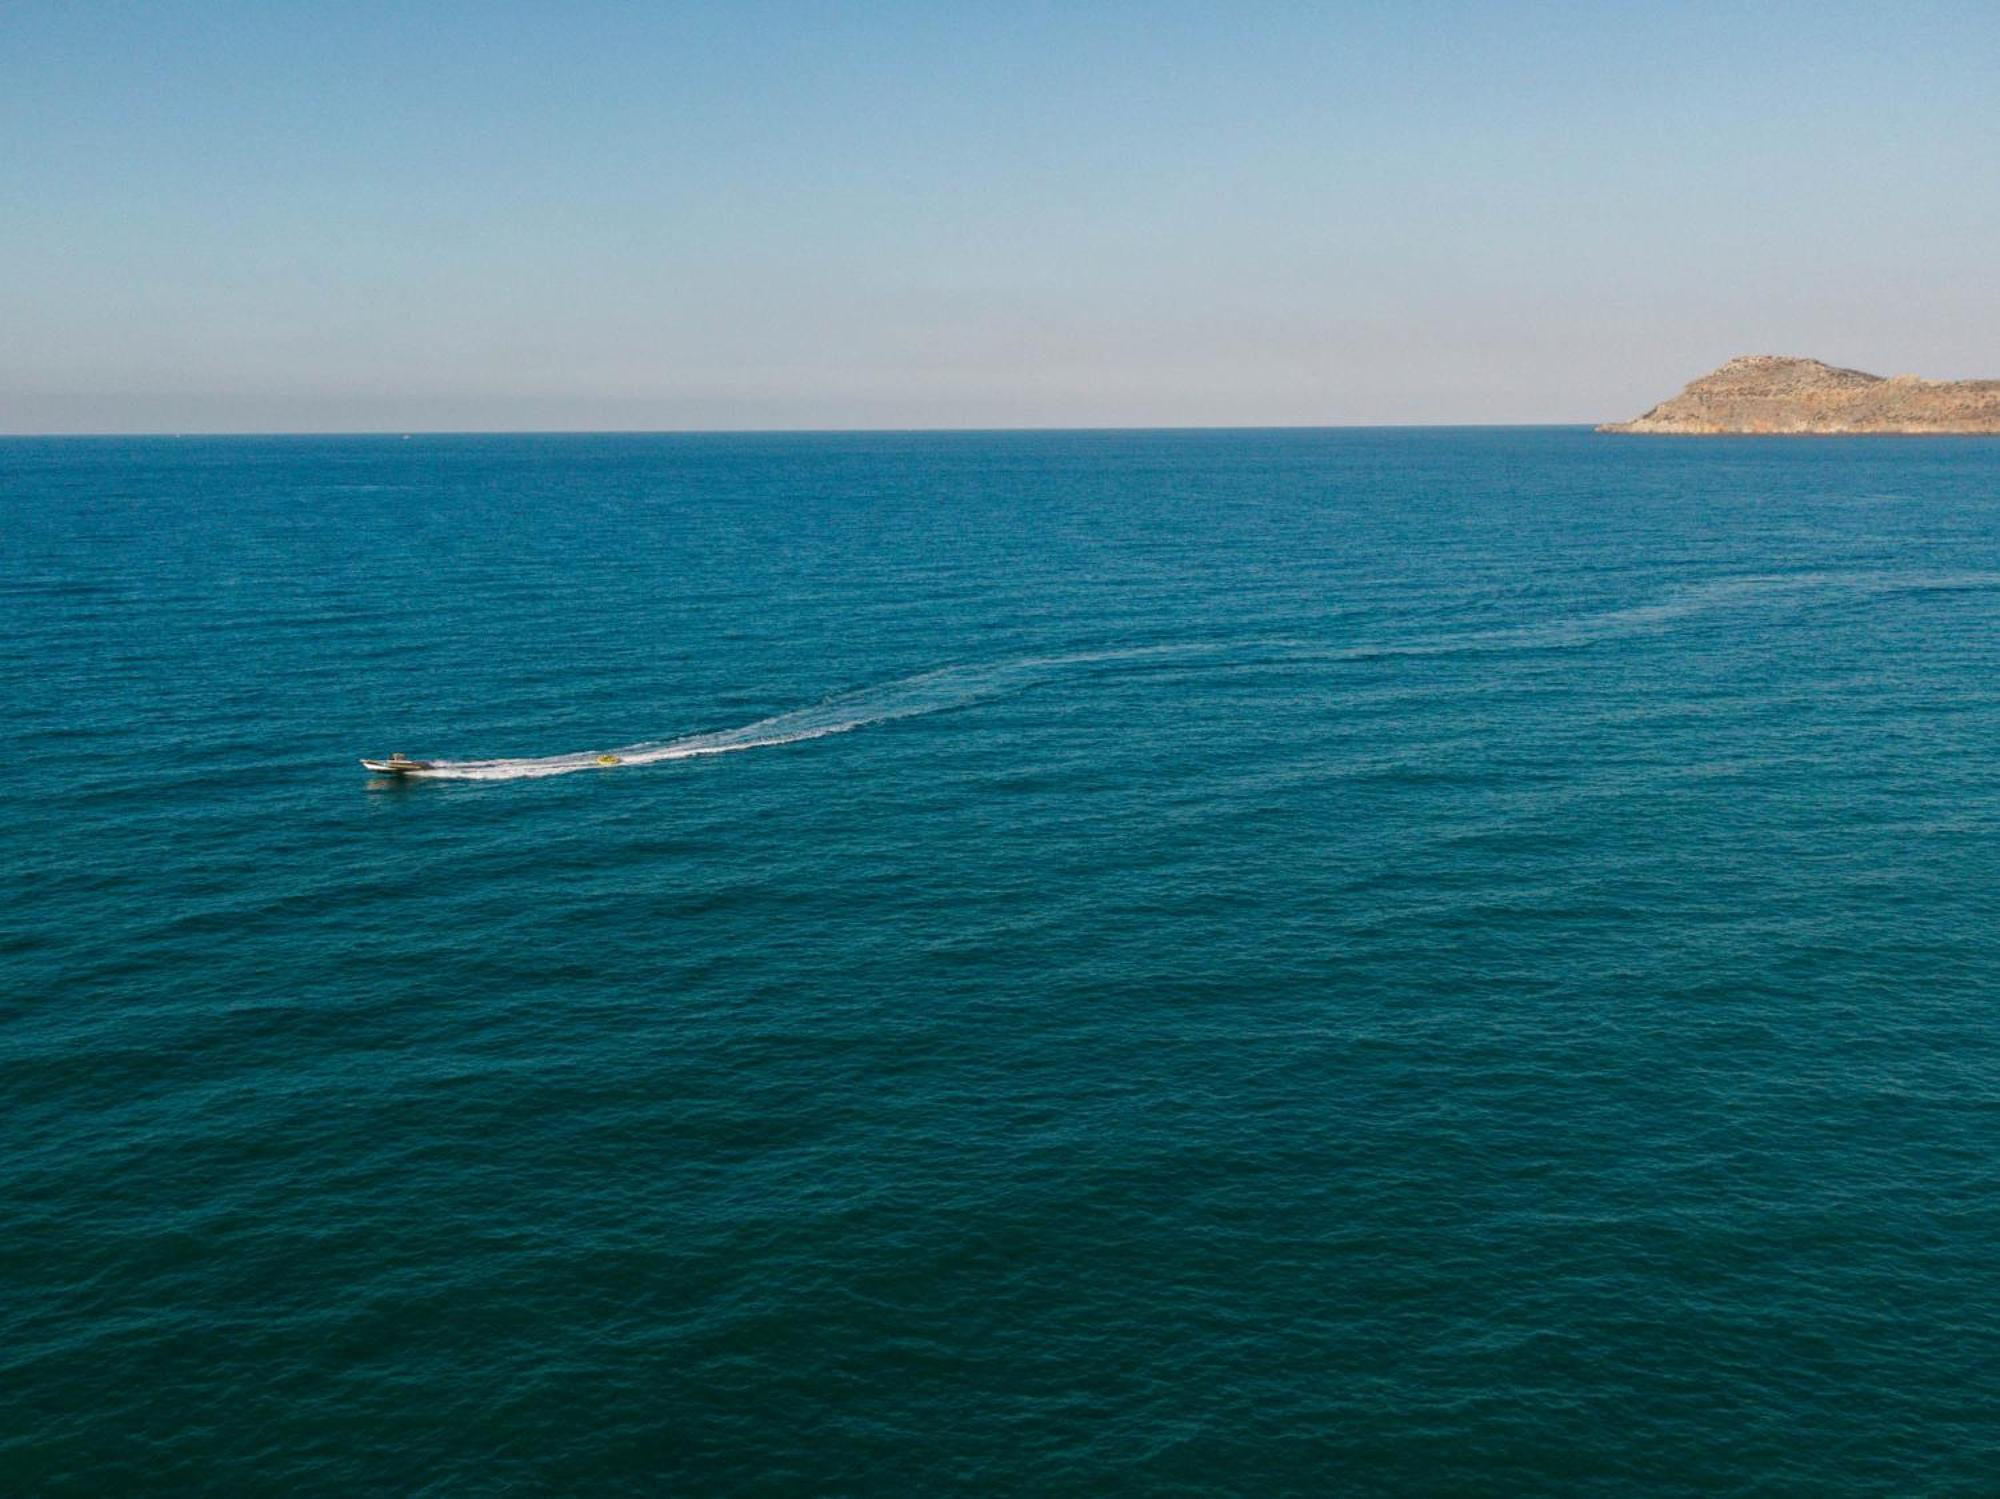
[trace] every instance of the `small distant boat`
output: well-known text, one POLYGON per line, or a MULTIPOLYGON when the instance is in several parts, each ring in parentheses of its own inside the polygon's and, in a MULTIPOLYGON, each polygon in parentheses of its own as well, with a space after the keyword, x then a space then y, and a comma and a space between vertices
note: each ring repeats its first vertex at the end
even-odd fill
POLYGON ((435 769, 435 762, 413 759, 399 752, 394 753, 385 760, 362 759, 360 763, 367 769, 378 774, 403 775, 435 769))
MULTIPOLYGON (((362 758, 360 762, 367 770, 381 775, 402 776, 440 771, 440 762, 415 759, 399 752, 384 759, 362 758)), ((620 756, 609 752, 596 755, 593 762, 596 766, 608 768, 624 764, 620 756)))

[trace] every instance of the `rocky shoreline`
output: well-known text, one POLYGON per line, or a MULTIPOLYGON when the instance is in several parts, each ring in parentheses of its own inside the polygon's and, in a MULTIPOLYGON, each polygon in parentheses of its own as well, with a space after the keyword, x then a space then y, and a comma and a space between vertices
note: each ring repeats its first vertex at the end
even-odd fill
POLYGON ((1733 359, 1634 420, 1600 425, 1599 432, 1635 434, 1721 435, 1883 435, 2000 434, 2000 380, 1939 381, 1908 375, 1887 377, 1831 366, 1814 359, 1752 354, 1733 359))

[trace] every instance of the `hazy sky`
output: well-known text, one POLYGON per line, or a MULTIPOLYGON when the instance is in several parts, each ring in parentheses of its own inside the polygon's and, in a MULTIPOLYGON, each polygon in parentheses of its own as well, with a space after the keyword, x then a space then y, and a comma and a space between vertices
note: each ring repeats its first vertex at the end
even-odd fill
POLYGON ((1572 421, 1628 416, 1738 352, 1806 353, 1887 373, 2000 376, 2000 4, 1138 4, 370 3, 0 0, 0 431, 840 427, 1572 421))

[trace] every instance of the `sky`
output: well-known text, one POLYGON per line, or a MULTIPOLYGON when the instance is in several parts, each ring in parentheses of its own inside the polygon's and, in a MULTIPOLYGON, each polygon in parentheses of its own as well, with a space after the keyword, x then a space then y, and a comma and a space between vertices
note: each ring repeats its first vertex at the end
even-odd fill
POLYGON ((0 432, 910 428, 1573 422, 1629 417, 1739 352, 1805 354, 1882 373, 2000 377, 2000 4, 1297 3, 731 4, 0 0, 0 432))

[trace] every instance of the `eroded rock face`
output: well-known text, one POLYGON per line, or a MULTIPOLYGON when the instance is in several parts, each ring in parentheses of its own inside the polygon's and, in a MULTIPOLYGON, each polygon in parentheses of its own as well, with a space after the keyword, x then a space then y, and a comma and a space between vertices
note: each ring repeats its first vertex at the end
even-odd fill
POLYGON ((1689 384, 1682 393, 1632 421, 1600 425, 1603 432, 1685 434, 2000 434, 2000 380, 1934 381, 1903 374, 1890 378, 1830 366, 1812 359, 1753 354, 1736 358, 1689 384))

